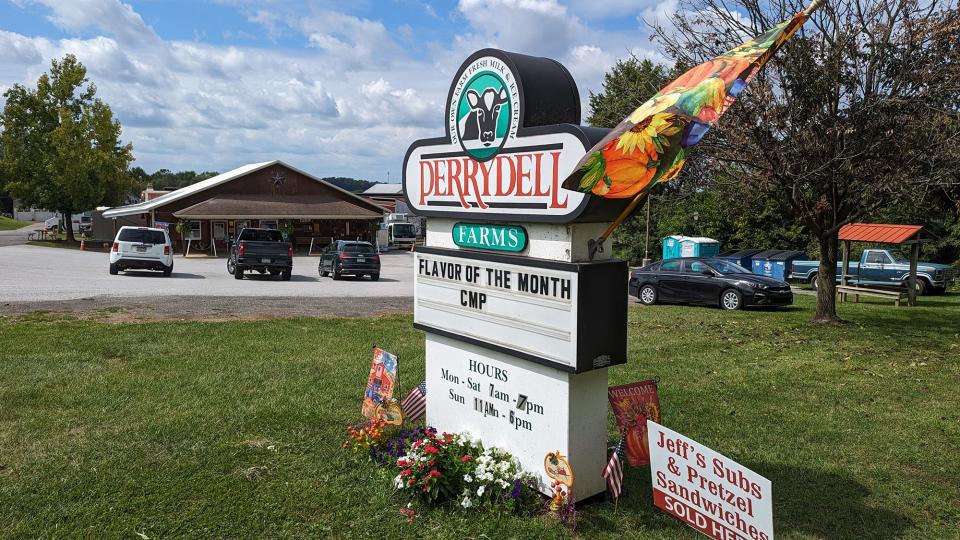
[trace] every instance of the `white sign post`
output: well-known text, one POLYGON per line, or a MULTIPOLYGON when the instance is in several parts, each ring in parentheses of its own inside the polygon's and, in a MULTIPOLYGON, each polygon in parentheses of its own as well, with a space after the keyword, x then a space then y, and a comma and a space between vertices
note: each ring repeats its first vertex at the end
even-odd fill
POLYGON ((541 492, 551 493, 543 462, 548 453, 557 452, 566 457, 574 474, 573 496, 580 501, 606 490, 601 473, 607 458, 607 367, 626 362, 626 264, 603 254, 590 261, 586 241, 597 236, 617 211, 608 211, 607 202, 559 187, 584 154, 604 133, 578 126, 580 106, 575 84, 567 71, 555 61, 488 49, 473 54, 459 69, 447 98, 446 136, 413 142, 404 162, 404 194, 410 209, 427 219, 426 245, 415 253, 414 325, 426 333, 427 424, 445 432, 470 432, 485 443, 509 450, 526 470, 539 476, 541 492), (455 242, 454 229, 481 235, 473 242, 455 242), (507 237, 524 233, 527 243, 499 244, 497 239, 507 237))
POLYGON ((774 540, 772 515, 772 486, 769 480, 719 453, 655 422, 647 420, 654 504, 700 532, 717 540, 774 540))

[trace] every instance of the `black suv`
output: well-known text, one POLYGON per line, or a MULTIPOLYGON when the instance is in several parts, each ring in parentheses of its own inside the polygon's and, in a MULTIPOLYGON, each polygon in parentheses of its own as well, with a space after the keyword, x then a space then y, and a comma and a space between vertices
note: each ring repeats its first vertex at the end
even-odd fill
POLYGON ((334 280, 339 280, 342 275, 350 275, 359 276, 368 275, 374 281, 378 280, 380 275, 380 258, 372 244, 364 241, 335 241, 322 251, 318 268, 321 277, 325 277, 332 274, 334 280))

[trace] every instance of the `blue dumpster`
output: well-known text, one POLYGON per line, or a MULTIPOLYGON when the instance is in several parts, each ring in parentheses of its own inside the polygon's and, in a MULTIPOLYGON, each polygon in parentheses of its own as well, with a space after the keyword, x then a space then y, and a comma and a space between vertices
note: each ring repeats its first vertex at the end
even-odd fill
POLYGON ((748 249, 744 250, 734 250, 723 253, 719 257, 739 265, 744 268, 752 271, 752 257, 764 250, 757 249, 748 249))
POLYGON ((773 262, 773 277, 787 282, 787 277, 791 275, 792 271, 792 265, 794 260, 808 260, 807 254, 802 251, 786 250, 771 256, 769 260, 773 262))
POLYGON ((754 254, 751 258, 751 269, 755 274, 762 275, 769 277, 775 277, 775 272, 776 262, 772 258, 784 250, 771 249, 754 254))
POLYGON ((714 239, 703 237, 690 237, 679 235, 672 235, 664 238, 662 243, 663 253, 662 259, 667 259, 683 257, 709 257, 716 256, 719 252, 720 245, 718 241, 714 239))

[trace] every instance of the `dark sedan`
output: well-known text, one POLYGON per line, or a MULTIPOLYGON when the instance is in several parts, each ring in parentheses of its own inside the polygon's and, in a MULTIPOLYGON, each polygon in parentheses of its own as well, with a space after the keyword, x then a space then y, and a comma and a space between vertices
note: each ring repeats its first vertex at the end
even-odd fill
POLYGON ((339 280, 342 275, 368 276, 374 281, 379 280, 381 267, 380 260, 375 248, 371 243, 362 241, 336 241, 322 251, 318 268, 319 273, 323 278, 331 274, 334 280, 339 280))
POLYGON ((710 258, 681 258, 660 261, 634 271, 631 275, 629 283, 629 293, 647 305, 664 302, 717 305, 724 309, 734 310, 751 306, 784 306, 793 304, 793 296, 789 284, 779 280, 756 274, 734 263, 722 259, 710 258))

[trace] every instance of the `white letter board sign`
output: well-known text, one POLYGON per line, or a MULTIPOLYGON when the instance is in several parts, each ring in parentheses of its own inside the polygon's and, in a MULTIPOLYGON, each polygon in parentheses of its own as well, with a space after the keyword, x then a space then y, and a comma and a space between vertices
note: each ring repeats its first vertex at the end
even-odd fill
POLYGON ((415 298, 414 323, 416 328, 470 343, 570 372, 581 372, 626 362, 626 262, 613 260, 583 263, 573 263, 428 247, 416 251, 414 293, 415 298))

